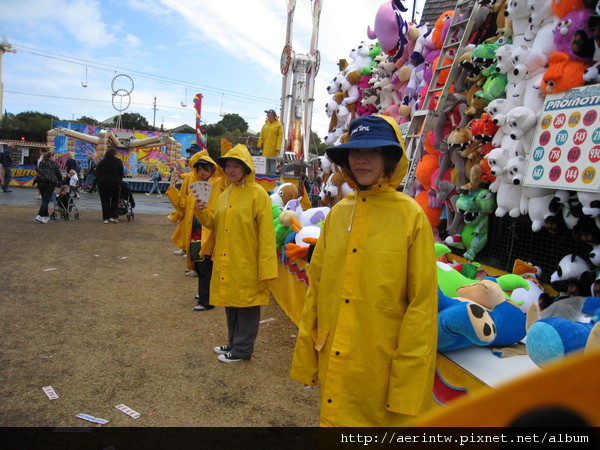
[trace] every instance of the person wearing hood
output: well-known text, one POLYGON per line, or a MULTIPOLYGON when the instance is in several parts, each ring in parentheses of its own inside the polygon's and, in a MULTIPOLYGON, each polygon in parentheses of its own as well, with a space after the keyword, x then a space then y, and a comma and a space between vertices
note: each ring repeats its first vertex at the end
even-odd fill
POLYGON ((282 125, 273 109, 265 111, 267 117, 261 131, 257 145, 257 147, 262 149, 262 156, 269 157, 278 157, 283 138, 283 129, 282 125))
POLYGON ((349 142, 327 149, 327 156, 343 170, 344 177, 355 190, 334 206, 327 217, 314 251, 308 271, 309 286, 299 328, 290 375, 306 385, 320 385, 320 426, 353 427, 404 427, 429 408, 432 398, 437 339, 437 286, 433 231, 424 211, 411 197, 396 190, 408 169, 408 160, 399 128, 393 118, 375 115, 357 118, 349 125, 349 142))
MULTIPOLYGON (((196 265, 190 252, 190 246, 193 234, 198 239, 202 233, 200 224, 195 218, 194 214, 195 204, 195 199, 189 188, 191 184, 197 181, 208 181, 212 184, 217 197, 224 190, 223 179, 219 176, 220 170, 209 155, 207 150, 202 150, 192 155, 188 162, 190 172, 184 175, 180 189, 176 188, 177 177, 172 177, 170 185, 165 194, 169 199, 176 210, 169 215, 170 222, 179 223, 172 236, 172 240, 181 250, 174 253, 186 256, 186 276, 198 276, 196 265), (200 170, 201 161, 214 168, 207 180, 202 177, 207 175, 200 170), (194 225, 197 229, 194 234, 194 225)), ((199 279, 199 292, 201 289, 200 285, 204 282, 199 279)), ((205 238, 209 239, 210 231, 205 238)), ((197 301, 201 295, 198 292, 197 301)), ((199 258, 198 253, 194 257, 199 258)))
POLYGON ((195 215, 203 226, 213 231, 215 238, 213 273, 210 286, 211 304, 225 307, 228 330, 228 344, 214 348, 220 362, 231 363, 250 359, 253 352, 260 321, 260 306, 269 304, 270 294, 267 281, 277 278, 278 273, 274 227, 272 217, 271 200, 266 190, 255 181, 255 172, 251 156, 246 146, 238 144, 216 161, 224 171, 229 185, 217 200, 213 209, 204 201, 197 201, 195 215))

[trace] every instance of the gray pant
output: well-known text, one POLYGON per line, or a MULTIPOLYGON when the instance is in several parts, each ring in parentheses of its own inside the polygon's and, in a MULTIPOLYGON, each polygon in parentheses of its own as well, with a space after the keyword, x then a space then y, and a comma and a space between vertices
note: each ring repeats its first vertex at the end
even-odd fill
POLYGON ((228 335, 230 351, 235 357, 243 359, 250 359, 254 349, 254 343, 258 332, 260 319, 260 306, 253 306, 251 307, 225 307, 228 329, 228 335))
POLYGON ((13 171, 12 167, 4 167, 4 181, 2 187, 3 191, 9 189, 9 185, 10 183, 13 178, 13 171))

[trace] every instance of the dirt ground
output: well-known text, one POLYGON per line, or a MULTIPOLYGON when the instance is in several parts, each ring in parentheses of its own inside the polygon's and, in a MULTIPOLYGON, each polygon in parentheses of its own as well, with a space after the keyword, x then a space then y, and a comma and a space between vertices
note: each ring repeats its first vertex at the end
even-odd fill
POLYGON ((212 347, 225 344, 227 335, 224 308, 216 308, 207 312, 192 312, 198 279, 184 276, 185 261, 172 253, 176 249, 170 238, 175 227, 162 215, 136 214, 134 221, 108 225, 101 223, 99 211, 83 211, 81 220, 59 220, 43 225, 33 221, 36 211, 29 206, 0 206, 1 239, 0 340, 0 427, 93 427, 97 425, 74 417, 81 413, 108 420, 104 427, 312 427, 318 425, 318 389, 306 389, 288 376, 297 329, 274 301, 262 310, 262 321, 253 358, 248 363, 226 364, 218 362, 212 347), (135 420, 114 407, 123 404, 141 414, 135 420), (50 401, 42 389, 51 385, 60 398, 50 401))

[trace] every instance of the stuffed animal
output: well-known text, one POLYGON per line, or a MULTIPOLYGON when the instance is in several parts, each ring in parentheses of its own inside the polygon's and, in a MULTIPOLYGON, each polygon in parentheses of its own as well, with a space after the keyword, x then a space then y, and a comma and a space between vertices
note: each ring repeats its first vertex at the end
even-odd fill
MULTIPOLYGON (((532 231, 537 232, 544 228, 545 220, 550 214, 549 207, 555 196, 555 190, 530 186, 523 186, 521 190, 521 194, 520 208, 521 214, 529 214, 532 224, 532 231)), ((507 162, 507 171, 511 180, 514 185, 522 185, 527 164, 525 157, 518 155, 507 162)))
POLYGON ((597 1, 593 0, 588 0, 585 5, 591 9, 595 9, 595 11, 590 15, 587 24, 587 28, 591 31, 589 36, 585 30, 578 30, 576 31, 572 41, 572 51, 577 55, 584 58, 588 58, 594 61, 600 61, 600 8, 597 1))
POLYGON ((456 203, 460 194, 457 190, 455 185, 449 181, 442 179, 437 186, 436 192, 437 200, 446 206, 446 215, 447 221, 446 232, 451 236, 455 236, 460 235, 464 226, 463 210, 457 210, 456 203))
POLYGON ((332 207, 336 204, 346 195, 352 190, 345 181, 342 174, 337 172, 332 174, 324 184, 320 194, 321 202, 322 205, 332 207))
POLYGON ((510 127, 506 121, 506 117, 509 111, 517 105, 506 99, 496 99, 491 102, 485 107, 485 111, 489 114, 494 124, 498 126, 499 128, 492 140, 492 147, 501 147, 504 137, 510 135, 510 127))
POLYGON ((525 0, 510 0, 508 3, 504 14, 507 19, 511 20, 512 24, 512 40, 514 45, 520 45, 525 43, 525 35, 529 27, 529 20, 531 11, 527 1, 525 0))
POLYGON ((526 317, 520 309, 511 302, 506 300, 501 287, 495 280, 485 279, 480 281, 472 282, 457 289, 458 298, 454 299, 440 295, 438 299, 438 351, 445 351, 454 350, 472 345, 491 347, 514 345, 526 336, 526 317))
POLYGON ((359 84, 361 77, 360 72, 356 70, 348 72, 343 83, 342 84, 342 88, 344 93, 344 97, 343 102, 349 110, 350 114, 350 122, 356 118, 356 113, 358 104, 359 96, 359 84))
POLYGON ((514 149, 516 154, 524 156, 529 155, 535 131, 535 127, 537 123, 537 114, 533 110, 526 106, 520 106, 510 110, 507 115, 507 120, 510 130, 510 136, 512 140, 517 141, 518 145, 514 149))
MULTIPOLYGON (((600 320, 600 297, 586 297, 581 307, 581 312, 590 317, 590 321, 585 323, 554 317, 537 320, 532 319, 528 313, 527 323, 533 323, 528 327, 526 343, 527 352, 534 363, 541 367, 550 362, 559 360, 572 353, 584 350, 588 343, 593 329, 598 328, 597 324, 600 320)), ((530 310, 533 314, 537 311, 532 304, 530 310)))
POLYGON ((466 183, 465 168, 465 159, 459 154, 464 150, 468 148, 472 141, 472 135, 469 127, 453 129, 446 139, 448 151, 443 157, 440 163, 440 171, 441 173, 445 172, 452 163, 456 169, 455 177, 457 186, 461 186, 466 183))
POLYGON ((291 199, 297 199, 299 195, 298 191, 298 187, 292 183, 279 183, 273 191, 270 196, 272 203, 282 207, 288 203, 291 199))
POLYGON ((589 66, 583 62, 571 60, 566 53, 556 52, 549 58, 549 66, 543 76, 542 88, 546 94, 563 92, 573 88, 582 86, 586 83, 583 78, 585 71, 589 66))
POLYGON ((283 210, 278 204, 272 203, 272 213, 275 232, 276 250, 280 250, 284 244, 286 239, 290 232, 292 232, 291 224, 287 221, 287 225, 284 224, 289 216, 282 216, 283 210))
POLYGON ((526 0, 530 9, 530 14, 529 27, 525 34, 525 42, 535 50, 540 51, 549 57, 556 49, 553 43, 553 38, 555 23, 559 20, 554 14, 552 10, 552 2, 548 0, 526 0))
POLYGON ((576 53, 573 49, 575 36, 581 39, 584 34, 587 37, 592 35, 592 32, 588 25, 588 21, 592 11, 586 8, 570 12, 563 17, 556 25, 554 32, 554 42, 557 52, 562 52, 567 54, 571 60, 584 62, 590 66, 592 63, 592 55, 587 57, 576 53))
POLYGON ((540 266, 535 266, 531 263, 518 259, 516 259, 513 265, 512 273, 521 276, 527 283, 527 288, 517 288, 512 291, 511 298, 515 303, 519 305, 520 309, 526 314, 531 304, 537 305, 540 295, 544 293, 548 294, 548 290, 544 287, 539 280, 542 272, 540 266))
POLYGON ((584 0, 567 0, 569 1, 561 0, 551 0, 553 13, 559 18, 561 19, 571 12, 575 11, 580 10, 586 7, 584 0))
POLYGON ((461 211, 465 225, 464 226, 459 240, 452 236, 446 239, 446 244, 462 249, 466 250, 463 257, 469 261, 473 261, 478 253, 485 247, 488 237, 488 231, 489 215, 494 211, 496 203, 494 196, 488 189, 479 189, 466 194, 464 193, 460 194, 456 203, 456 208, 461 211))
POLYGON ((518 95, 520 105, 528 107, 536 112, 541 110, 544 98, 541 90, 542 80, 548 64, 548 56, 541 52, 528 47, 524 45, 514 46, 511 52, 511 58, 514 66, 513 73, 516 81, 514 88, 513 96, 518 95))
POLYGON ((401 12, 408 11, 400 1, 389 1, 380 5, 375 18, 374 29, 367 27, 367 34, 370 40, 377 39, 382 51, 391 56, 392 58, 397 59, 404 53, 408 41, 406 36, 408 25, 401 16, 401 12))
POLYGON ((350 62, 345 70, 346 74, 347 73, 354 70, 360 71, 366 67, 368 67, 372 64, 372 60, 369 54, 370 50, 370 46, 366 43, 362 41, 357 48, 355 58, 350 62))

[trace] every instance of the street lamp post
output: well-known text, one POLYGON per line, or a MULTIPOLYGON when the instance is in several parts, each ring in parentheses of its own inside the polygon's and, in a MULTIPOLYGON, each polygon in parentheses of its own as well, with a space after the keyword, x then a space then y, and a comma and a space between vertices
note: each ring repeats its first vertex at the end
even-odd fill
POLYGON ((0 42, 0 119, 4 113, 3 104, 3 100, 4 86, 2 80, 2 61, 4 53, 17 53, 17 50, 13 49, 11 43, 10 45, 6 39, 7 38, 3 38, 2 42, 0 42))

